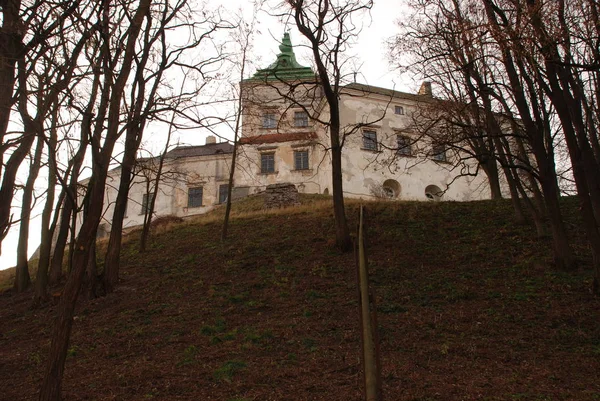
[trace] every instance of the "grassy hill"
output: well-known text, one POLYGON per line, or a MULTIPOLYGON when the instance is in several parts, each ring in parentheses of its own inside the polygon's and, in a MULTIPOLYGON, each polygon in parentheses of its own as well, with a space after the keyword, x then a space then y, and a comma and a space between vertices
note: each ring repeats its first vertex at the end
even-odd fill
MULTIPOLYGON (((64 392, 65 400, 359 400, 362 387, 356 273, 353 254, 341 255, 332 246, 334 235, 329 201, 312 197, 301 207, 262 213, 256 199, 237 205, 228 243, 219 242, 220 211, 197 220, 164 228, 154 235, 148 252, 139 255, 134 232, 122 252, 122 281, 114 294, 79 304, 66 366, 64 392)), ((553 270, 549 240, 536 240, 532 227, 515 225, 508 202, 444 203, 368 203, 368 248, 372 280, 377 296, 384 397, 390 400, 600 400, 600 301, 589 293, 591 274, 585 262, 589 258, 576 217, 576 201, 566 200, 573 243, 583 263, 578 271, 564 272, 553 270)), ((31 293, 19 296, 6 292, 0 295, 0 400, 34 400, 44 371, 55 307, 30 310, 31 293)), ((347 205, 351 228, 356 226, 358 202, 347 205)))

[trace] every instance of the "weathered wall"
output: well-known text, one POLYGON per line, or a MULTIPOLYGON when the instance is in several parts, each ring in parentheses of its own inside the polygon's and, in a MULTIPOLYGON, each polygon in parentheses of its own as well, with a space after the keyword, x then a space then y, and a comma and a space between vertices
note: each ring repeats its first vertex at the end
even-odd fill
MULTIPOLYGON (((448 152, 448 163, 432 161, 428 155, 431 150, 431 140, 422 137, 413 147, 412 155, 399 155, 396 151, 398 134, 410 137, 414 140, 418 139, 412 130, 413 118, 416 118, 418 103, 412 99, 392 99, 382 95, 372 94, 367 97, 354 94, 342 96, 341 107, 341 119, 347 128, 357 124, 369 124, 364 129, 374 130, 377 134, 378 145, 377 150, 366 150, 363 145, 362 128, 347 138, 343 153, 344 191, 347 196, 372 197, 380 196, 380 189, 386 180, 396 180, 400 187, 398 199, 407 200, 427 200, 424 189, 433 184, 444 192, 442 199, 463 201, 490 198, 485 178, 482 173, 475 177, 459 177, 460 171, 452 166, 452 153, 448 152), (395 114, 395 105, 403 106, 404 115, 395 114)), ((472 164, 472 172, 477 165, 472 164)))
POLYGON ((316 87, 309 85, 295 87, 293 96, 304 108, 280 95, 289 91, 289 86, 273 83, 268 86, 245 82, 242 86, 244 103, 243 104, 242 146, 238 156, 235 180, 235 186, 248 187, 251 194, 264 190, 267 185, 284 182, 295 183, 300 193, 322 193, 329 185, 329 159, 322 145, 323 127, 310 118, 307 127, 296 127, 294 123, 294 113, 307 110, 312 116, 316 113, 315 109, 321 106, 320 97, 314 96, 316 87), (294 151, 308 151, 309 159, 309 169, 295 170, 294 151), (261 173, 261 154, 274 154, 275 172, 261 173), (273 128, 263 128, 263 117, 264 113, 274 113, 278 124, 273 128))
MULTIPOLYGON (((231 154, 188 157, 166 161, 163 170, 165 178, 161 182, 156 196, 155 211, 155 216, 174 215, 182 217, 205 213, 219 203, 219 186, 228 183, 231 154), (188 208, 188 189, 192 187, 203 187, 203 193, 202 206, 188 208)), ((124 220, 124 228, 132 227, 143 224, 144 215, 142 207, 143 197, 147 191, 146 178, 138 174, 134 179, 130 189, 126 216, 124 220)), ((110 230, 110 224, 114 210, 114 203, 121 169, 111 171, 108 181, 108 188, 105 195, 105 211, 102 223, 110 230)), ((151 178, 155 177, 152 172, 146 175, 151 178)))
MULTIPOLYGON (((415 144, 411 155, 399 155, 396 151, 398 133, 416 139, 412 126, 418 117, 419 96, 411 95, 391 99, 383 94, 370 93, 366 96, 350 90, 341 99, 341 117, 343 134, 348 134, 345 139, 342 157, 344 194, 348 197, 372 198, 390 196, 383 188, 393 184, 395 198, 403 200, 427 200, 426 188, 438 188, 443 191, 441 199, 463 201, 489 198, 488 182, 482 173, 475 177, 459 177, 460 171, 452 166, 453 154, 448 153, 449 163, 431 160, 431 140, 422 138, 415 144), (363 129, 374 130, 377 134, 378 146, 376 150, 364 149, 363 129), (403 106, 404 115, 395 114, 395 106, 403 106), (355 130, 357 125, 365 126, 355 130)), ((234 185, 238 194, 251 194, 264 190, 267 185, 286 182, 293 183, 300 193, 331 193, 331 162, 328 150, 330 142, 327 128, 310 118, 307 127, 295 127, 294 112, 306 110, 281 97, 286 88, 244 83, 242 87, 244 99, 242 134, 242 145, 239 150, 234 185), (309 151, 309 169, 296 170, 294 160, 294 151, 309 151), (274 154, 275 172, 261 173, 261 156, 264 152, 274 154), (263 128, 262 120, 264 112, 275 113, 278 122, 275 128, 263 128)), ((186 157, 168 160, 165 165, 165 175, 157 195, 155 213, 159 216, 171 214, 182 217, 204 213, 212 209, 219 202, 219 187, 228 181, 231 154, 218 154, 209 156, 186 157), (203 201, 200 207, 188 208, 188 189, 192 187, 203 187, 203 201)), ((143 221, 142 206, 143 196, 146 192, 145 177, 139 176, 134 179, 130 194, 124 228, 140 225, 143 221)), ((297 95, 311 115, 323 121, 328 121, 328 110, 320 97, 310 98, 317 92, 310 86, 296 88, 297 95)), ((105 230, 109 232, 120 172, 118 168, 110 173, 106 195, 105 230)), ((468 166, 475 172, 475 163, 468 166)))

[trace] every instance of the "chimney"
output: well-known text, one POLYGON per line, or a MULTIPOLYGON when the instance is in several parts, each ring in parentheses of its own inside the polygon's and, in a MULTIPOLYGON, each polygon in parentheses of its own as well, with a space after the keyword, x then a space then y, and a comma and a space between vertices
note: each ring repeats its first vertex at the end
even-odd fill
POLYGON ((423 81, 421 86, 418 92, 418 95, 432 97, 432 85, 430 81, 423 81))
POLYGON ((217 143, 216 142, 216 137, 212 135, 208 135, 206 138, 206 145, 213 144, 217 143))

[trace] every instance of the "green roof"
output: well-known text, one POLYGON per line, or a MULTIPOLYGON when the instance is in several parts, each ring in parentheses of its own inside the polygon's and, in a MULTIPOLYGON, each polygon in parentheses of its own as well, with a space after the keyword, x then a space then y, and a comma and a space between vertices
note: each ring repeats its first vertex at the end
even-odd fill
POLYGON ((272 80, 289 81, 307 79, 314 79, 315 75, 311 68, 299 64, 296 60, 289 34, 286 31, 279 47, 280 52, 277 56, 277 60, 266 68, 264 69, 258 69, 257 72, 247 81, 254 81, 259 80, 263 81, 272 80))

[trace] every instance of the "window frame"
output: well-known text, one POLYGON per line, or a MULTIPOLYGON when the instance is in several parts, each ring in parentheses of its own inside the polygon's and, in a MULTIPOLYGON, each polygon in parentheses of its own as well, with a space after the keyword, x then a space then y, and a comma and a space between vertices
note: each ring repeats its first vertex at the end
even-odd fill
POLYGON ((363 150, 374 151, 378 151, 379 145, 377 137, 377 131, 372 129, 365 129, 362 133, 362 148, 363 150), (373 137, 371 139, 371 135, 372 133, 373 137))
POLYGON ((226 202, 229 188, 229 184, 220 184, 218 188, 218 204, 222 204, 226 202))
POLYGON ((203 188, 204 187, 201 186, 197 187, 189 187, 188 190, 188 199, 187 208, 193 208, 202 207, 203 205, 203 188), (191 199, 192 191, 198 191, 199 189, 199 196, 200 204, 197 204, 191 205, 191 199))
POLYGON ((142 198, 140 215, 146 215, 148 211, 148 208, 151 202, 150 198, 152 200, 155 196, 155 192, 150 192, 148 193, 144 193, 142 198))
POLYGON ((260 173, 263 174, 272 174, 276 172, 275 169, 275 152, 262 152, 264 153, 260 153, 260 173), (268 157, 272 158, 272 162, 270 166, 268 160, 265 169, 265 159, 268 157))
POLYGON ((394 114, 399 115, 405 115, 405 110, 403 106, 399 105, 395 105, 394 114))
POLYGON ((262 118, 262 128, 265 129, 276 129, 278 124, 277 125, 277 121, 276 114, 271 111, 267 111, 263 113, 262 118))
POLYGON ((309 150, 307 149, 301 149, 299 150, 294 150, 294 170, 302 171, 303 170, 309 170, 310 168, 309 150), (305 154, 305 157, 302 156, 305 154), (298 158, 300 155, 300 159, 298 158))
POLYGON ((446 145, 442 143, 434 143, 433 142, 432 147, 431 159, 437 162, 448 162, 447 150, 448 150, 446 145))
POLYGON ((397 149, 396 154, 399 156, 413 156, 412 144, 412 140, 409 136, 400 134, 396 134, 396 141, 397 149), (405 142, 402 146, 401 141, 401 140, 405 142))
POLYGON ((308 119, 309 119, 308 114, 306 111, 301 110, 299 111, 295 111, 294 114, 294 127, 299 128, 304 128, 308 127, 309 124, 308 119))

